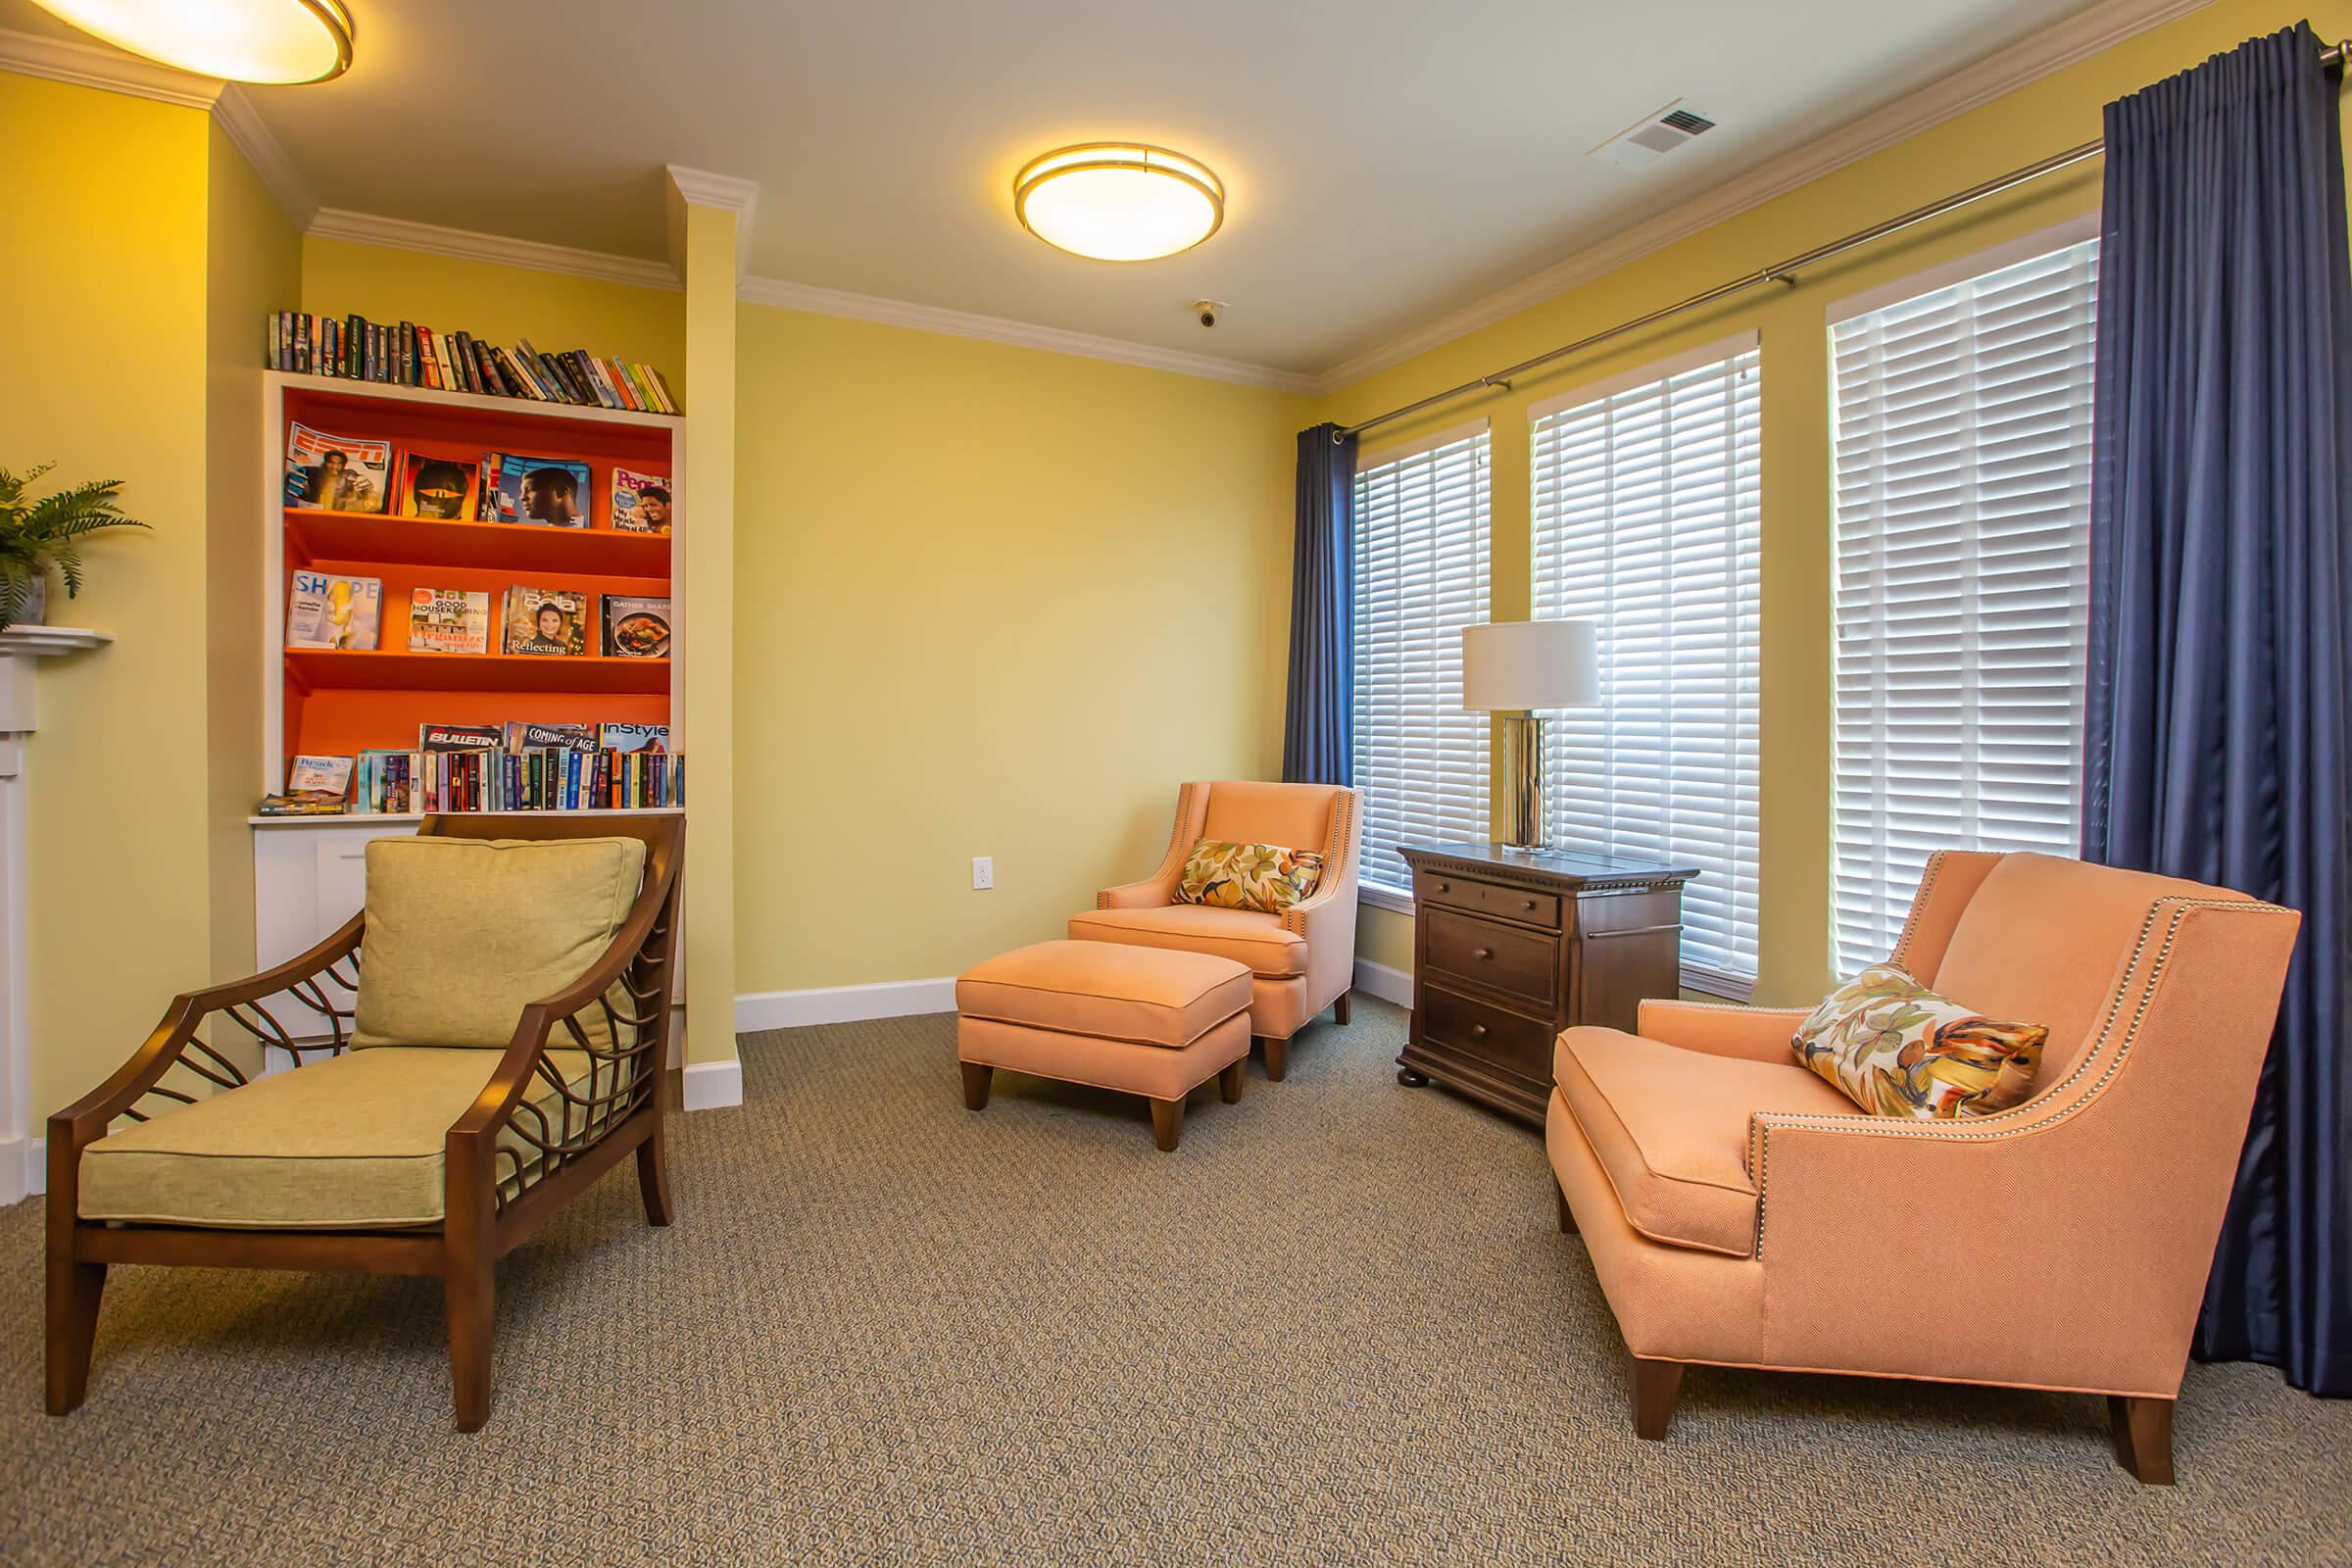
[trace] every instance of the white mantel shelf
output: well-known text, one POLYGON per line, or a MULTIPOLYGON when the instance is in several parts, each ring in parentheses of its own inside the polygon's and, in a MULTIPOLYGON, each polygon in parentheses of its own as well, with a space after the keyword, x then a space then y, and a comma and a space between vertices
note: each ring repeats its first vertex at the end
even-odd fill
POLYGON ((95 648, 114 642, 113 634, 90 629, 40 625, 15 625, 0 633, 0 655, 39 657, 52 657, 95 648))

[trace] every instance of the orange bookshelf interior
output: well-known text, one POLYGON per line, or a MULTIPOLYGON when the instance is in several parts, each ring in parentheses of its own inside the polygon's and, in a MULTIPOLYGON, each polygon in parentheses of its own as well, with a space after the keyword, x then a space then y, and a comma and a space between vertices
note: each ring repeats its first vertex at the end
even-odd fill
POLYGON ((297 568, 378 578, 382 583, 378 644, 374 650, 287 649, 284 654, 283 754, 347 755, 369 749, 413 750, 424 723, 555 722, 670 723, 671 661, 601 657, 601 595, 666 597, 672 593, 672 538, 613 530, 610 514, 613 466, 668 477, 674 473, 673 424, 568 418, 560 413, 494 411, 416 397, 383 397, 331 382, 321 386, 286 383, 280 417, 344 437, 389 441, 395 450, 475 462, 492 451, 587 463, 591 475, 591 527, 580 529, 282 508, 283 559, 274 612, 283 624, 297 568), (474 590, 490 596, 490 649, 498 648, 503 593, 516 586, 580 591, 588 603, 587 656, 558 657, 422 652, 408 646, 410 598, 416 588, 474 590))

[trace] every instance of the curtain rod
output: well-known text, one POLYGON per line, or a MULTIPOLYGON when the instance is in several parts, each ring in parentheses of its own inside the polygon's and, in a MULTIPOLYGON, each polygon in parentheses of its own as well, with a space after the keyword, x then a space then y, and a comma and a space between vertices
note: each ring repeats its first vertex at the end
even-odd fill
MULTIPOLYGON (((1961 208, 2101 155, 2105 147, 2102 138, 2094 139, 1924 206, 1832 241, 1606 329, 1335 431, 1335 442, 1484 389, 1509 390, 1512 378, 1641 328, 1766 283, 1795 286, 1794 272, 1961 208)), ((2347 40, 2321 49, 2320 62, 2325 70, 2340 72, 2352 42, 2347 40)))

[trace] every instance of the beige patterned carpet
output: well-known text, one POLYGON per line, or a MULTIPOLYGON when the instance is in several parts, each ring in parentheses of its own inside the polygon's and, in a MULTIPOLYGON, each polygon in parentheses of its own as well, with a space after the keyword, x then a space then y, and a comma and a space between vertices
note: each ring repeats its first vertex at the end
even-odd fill
POLYGON ((1367 1003, 1349 1030, 1320 1025, 1298 1044, 1287 1085, 1252 1075, 1238 1106, 1197 1094, 1179 1152, 1155 1153, 1142 1103, 1000 1076, 998 1100, 978 1117, 960 1108, 949 1017, 783 1032, 746 1040, 748 1104, 682 1119, 674 1152, 681 1223, 651 1232, 624 1170, 501 1268, 497 1408, 482 1434, 455 1435, 433 1282, 118 1269, 109 1289, 88 1406, 63 1422, 40 1413, 39 1202, 0 1211, 0 1563, 1477 1564, 1714 1562, 2343 1563, 2352 1560, 2352 1404, 2316 1402, 2254 1366, 2192 1368, 2179 1417, 2179 1488, 2143 1491, 2112 1463, 2097 1399, 1694 1370, 1667 1445, 1629 1436, 1620 1347, 1577 1242, 1557 1235, 1538 1138, 1438 1092, 1394 1083, 1401 1013, 1367 1003))

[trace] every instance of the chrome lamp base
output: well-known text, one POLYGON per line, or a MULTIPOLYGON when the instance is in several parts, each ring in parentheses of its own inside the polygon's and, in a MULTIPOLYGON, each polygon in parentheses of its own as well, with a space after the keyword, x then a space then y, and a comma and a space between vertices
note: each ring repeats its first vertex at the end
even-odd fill
POLYGON ((1503 718, 1509 745, 1506 760, 1506 795, 1503 817, 1505 850, 1534 855, 1546 849, 1543 789, 1543 768, 1544 750, 1544 719, 1536 713, 1516 713, 1503 718))

